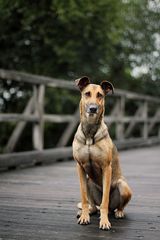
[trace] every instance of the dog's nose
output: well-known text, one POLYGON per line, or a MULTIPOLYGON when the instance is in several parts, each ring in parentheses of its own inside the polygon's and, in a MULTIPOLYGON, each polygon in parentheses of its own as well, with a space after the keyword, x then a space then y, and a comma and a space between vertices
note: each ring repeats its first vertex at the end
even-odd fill
POLYGON ((90 107, 89 109, 91 113, 96 113, 97 109, 96 107, 90 107))
POLYGON ((89 108, 89 112, 92 113, 97 113, 98 107, 95 105, 90 105, 89 108))

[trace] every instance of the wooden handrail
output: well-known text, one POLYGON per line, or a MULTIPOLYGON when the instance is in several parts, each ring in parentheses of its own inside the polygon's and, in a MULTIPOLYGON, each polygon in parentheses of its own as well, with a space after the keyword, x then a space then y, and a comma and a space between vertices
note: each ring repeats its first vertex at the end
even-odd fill
MULTIPOLYGON (((119 116, 105 116, 105 118, 104 118, 106 123, 120 122, 125 123, 131 122, 131 121, 135 123, 140 122, 152 123, 156 123, 160 122, 160 120, 157 116, 157 118, 153 117, 148 118, 146 117, 139 117, 127 116, 123 116, 123 118, 119 116)), ((21 121, 37 123, 39 122, 39 117, 33 114, 21 114, 7 113, 1 114, 0 112, 0 122, 17 122, 21 121)), ((44 114, 43 119, 45 122, 60 123, 65 123, 70 122, 75 120, 75 117, 72 115, 67 115, 49 114, 44 114)))
MULTIPOLYGON (((79 112, 78 105, 74 114, 65 114, 67 115, 59 114, 46 114, 44 110, 44 104, 45 86, 47 87, 62 88, 75 91, 78 90, 73 81, 69 81, 62 79, 58 79, 15 71, 0 69, 0 78, 4 81, 8 80, 27 83, 33 85, 33 95, 27 103, 23 113, 0 113, 0 122, 18 122, 13 132, 6 145, 5 150, 8 154, 0 154, 0 167, 10 167, 19 165, 20 163, 25 164, 35 161, 44 161, 53 159, 54 160, 60 158, 71 157, 72 153, 71 148, 65 148, 74 133, 79 121, 79 112), (44 136, 43 138, 44 124, 45 122, 58 123, 68 123, 68 124, 61 137, 57 141, 57 148, 50 150, 43 150, 43 144, 44 136), (30 151, 25 153, 16 153, 10 154, 14 149, 27 122, 31 122, 33 125, 32 135, 34 151, 30 151)), ((108 126, 115 124, 115 139, 116 143, 119 148, 125 148, 133 146, 142 146, 151 144, 160 143, 160 98, 150 96, 131 92, 126 90, 116 89, 114 95, 110 95, 115 99, 112 102, 112 108, 109 115, 105 116, 105 120, 108 124, 108 126), (128 100, 137 104, 138 107, 133 116, 129 116, 125 115, 125 105, 128 100), (140 136, 133 139, 132 132, 138 123, 140 126, 140 136), (154 104, 154 115, 149 117, 148 113, 150 109, 154 104), (152 136, 154 132, 155 136, 152 136)))
MULTIPOLYGON (((47 86, 60 88, 64 88, 73 90, 77 90, 77 89, 74 83, 74 79, 73 81, 69 81, 62 79, 57 79, 55 78, 38 75, 31 74, 17 71, 12 70, 8 70, 0 69, 0 78, 4 80, 13 80, 19 82, 23 82, 28 83, 33 85, 35 84, 39 85, 43 84, 47 86)), ((150 101, 157 103, 160 103, 160 99, 158 98, 142 94, 135 93, 128 91, 119 89, 115 89, 115 94, 112 96, 124 96, 129 99, 145 100, 150 101)))
POLYGON ((75 82, 68 81, 61 79, 57 79, 45 76, 37 75, 21 72, 16 71, 12 70, 8 70, 0 69, 0 78, 4 80, 13 80, 19 82, 23 82, 28 83, 33 85, 37 84, 38 85, 43 85, 41 84, 52 87, 64 88, 71 89, 75 90, 76 89, 74 83, 75 82))

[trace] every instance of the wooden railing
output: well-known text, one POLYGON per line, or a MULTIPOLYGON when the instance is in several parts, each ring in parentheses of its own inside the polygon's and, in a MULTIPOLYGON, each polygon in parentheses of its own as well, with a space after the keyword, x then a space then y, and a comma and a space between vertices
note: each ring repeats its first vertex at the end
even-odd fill
MULTIPOLYGON (((48 161, 66 157, 71 157, 72 154, 71 147, 65 147, 73 134, 79 122, 79 110, 77 109, 74 114, 68 115, 46 114, 44 109, 45 87, 64 88, 70 90, 77 90, 74 84, 74 81, 69 81, 34 75, 21 72, 0 69, 0 79, 4 81, 9 80, 20 82, 25 82, 33 85, 33 94, 26 105, 26 106, 22 114, 8 113, 0 113, 0 122, 12 121, 16 121, 17 125, 11 135, 5 148, 5 154, 0 154, 0 167, 7 166, 18 166, 20 163, 25 164, 34 161, 34 162, 39 161, 39 162, 48 161), (48 150, 43 150, 44 146, 44 123, 47 122, 58 123, 69 122, 61 137, 58 141, 57 148, 48 150), (12 153, 24 129, 27 122, 33 122, 33 147, 36 151, 32 151, 23 153, 12 153)), ((110 97, 112 98, 111 110, 105 117, 108 127, 114 129, 115 141, 119 148, 126 148, 136 146, 142 146, 160 142, 160 99, 127 91, 116 89, 114 95, 110 97), (136 111, 131 115, 125 110, 128 104, 131 110, 133 102, 136 107, 136 111), (138 124, 140 129, 137 136, 133 138, 133 133, 138 124), (152 110, 152 114, 150 114, 150 110, 152 110)))

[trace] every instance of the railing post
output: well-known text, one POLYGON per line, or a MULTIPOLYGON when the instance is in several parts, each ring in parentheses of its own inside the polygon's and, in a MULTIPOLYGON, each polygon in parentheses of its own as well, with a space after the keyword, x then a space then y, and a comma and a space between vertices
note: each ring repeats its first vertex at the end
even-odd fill
MULTIPOLYGON (((20 137, 22 132, 25 127, 27 122, 23 121, 19 122, 18 122, 8 141, 6 146, 4 150, 5 153, 12 152, 14 149, 20 137)), ((27 114, 31 113, 33 108, 33 97, 31 97, 27 104, 26 108, 25 108, 23 113, 24 115, 27 114)))
POLYGON ((64 131, 60 139, 57 144, 57 147, 61 147, 66 146, 68 142, 71 137, 71 136, 75 130, 76 127, 79 121, 79 106, 78 109, 77 108, 73 116, 75 117, 70 122, 67 127, 64 131))
POLYGON ((142 130, 142 136, 144 139, 148 139, 148 102, 146 101, 144 101, 144 105, 142 114, 144 121, 144 122, 142 130))
POLYGON ((160 125, 159 123, 158 132, 158 137, 160 140, 160 125))
POLYGON ((119 102, 119 107, 117 113, 117 120, 118 120, 116 124, 116 139, 120 141, 122 141, 124 138, 124 125, 123 118, 125 114, 125 96, 121 96, 119 102))
POLYGON ((44 112, 44 103, 45 87, 44 85, 36 86, 36 84, 33 88, 34 102, 34 113, 37 117, 38 115, 39 121, 36 123, 34 123, 33 130, 33 145, 34 149, 38 150, 42 150, 44 146, 44 120, 43 116, 44 112))

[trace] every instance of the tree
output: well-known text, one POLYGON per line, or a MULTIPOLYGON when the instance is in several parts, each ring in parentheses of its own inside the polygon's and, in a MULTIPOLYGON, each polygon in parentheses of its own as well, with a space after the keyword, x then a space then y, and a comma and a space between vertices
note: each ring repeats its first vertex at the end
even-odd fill
POLYGON ((147 94, 156 95, 154 94, 160 95, 159 87, 160 78, 160 74, 159 70, 160 62, 159 58, 160 54, 160 33, 159 35, 160 23, 159 19, 160 17, 160 1, 144 0, 140 1, 136 0, 128 0, 124 2, 124 7, 122 13, 125 22, 125 26, 124 30, 123 35, 120 42, 115 46, 116 53, 112 60, 111 69, 111 76, 115 80, 119 87, 130 89, 136 91, 143 92, 147 94))
MULTIPOLYGON (((33 0, 17 0, 13 1, 5 0, 0 0, 0 68, 12 69, 72 80, 83 75, 88 75, 95 80, 107 79, 112 81, 116 87, 127 89, 137 92, 160 96, 160 36, 159 32, 160 26, 160 0, 100 0, 87 0, 83 1, 77 0, 33 0)), ((9 83, 0 82, 0 109, 4 111, 13 111, 17 112, 23 109, 25 100, 30 96, 30 88, 22 83, 20 86, 14 83, 9 83), (17 101, 19 92, 21 92, 21 101, 17 101), (27 87, 28 91, 22 91, 27 87)), ((74 107, 75 98, 73 97, 71 105, 67 104, 71 99, 68 93, 63 94, 64 102, 59 102, 59 93, 53 90, 48 93, 47 103, 54 99, 55 103, 51 110, 53 112, 61 112, 64 105, 74 107)), ((69 111, 69 107, 65 107, 66 112, 69 111)))
POLYGON ((114 44, 118 42, 121 34, 122 19, 118 11, 124 6, 121 1, 112 0, 88 1, 90 0, 82 1, 75 0, 63 1, 52 0, 44 1, 29 1, 17 0, 13 2, 7 1, 1 1, 0 11, 1 19, 1 52, 3 56, 0 60, 0 64, 6 68, 18 69, 40 74, 44 74, 67 78, 84 73, 90 74, 94 71, 101 72, 100 68, 103 67, 104 62, 109 63, 114 53, 114 44))

